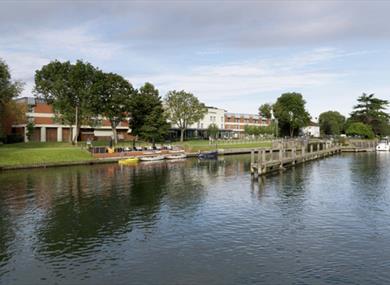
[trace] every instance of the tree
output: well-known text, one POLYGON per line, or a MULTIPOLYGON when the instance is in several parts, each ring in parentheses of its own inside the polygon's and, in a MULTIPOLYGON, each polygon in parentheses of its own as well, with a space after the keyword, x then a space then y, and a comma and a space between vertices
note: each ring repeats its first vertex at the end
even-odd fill
POLYGON ((340 135, 343 130, 344 130, 345 122, 346 121, 345 117, 338 112, 336 111, 328 111, 320 114, 319 119, 320 131, 326 135, 340 135))
POLYGON ((270 120, 272 117, 272 105, 268 103, 264 104, 262 104, 259 108, 259 113, 261 117, 266 118, 270 120))
POLYGON ((214 139, 216 139, 217 138, 219 133, 219 129, 217 125, 214 123, 208 126, 207 132, 209 136, 210 137, 214 139))
POLYGON ((26 126, 27 130, 27 134, 26 134, 29 141, 31 140, 34 133, 35 126, 33 122, 28 122, 26 126))
POLYGON ((131 84, 121 76, 113 73, 108 73, 98 72, 93 87, 93 91, 90 95, 94 97, 90 101, 95 114, 107 118, 110 122, 114 137, 115 145, 118 141, 117 131, 116 129, 120 122, 124 121, 128 116, 128 112, 131 95, 135 92, 131 84))
POLYGON ((348 128, 346 130, 346 134, 350 136, 358 136, 371 139, 375 137, 375 135, 371 127, 371 126, 368 125, 361 122, 357 122, 350 124, 348 128))
POLYGON ((356 122, 361 122, 370 125, 376 135, 383 135, 388 124, 390 119, 390 115, 385 111, 389 105, 389 101, 375 98, 375 94, 369 94, 363 93, 357 100, 358 104, 354 106, 354 110, 351 114, 351 121, 356 122))
POLYGON ((180 137, 180 141, 183 142, 184 138, 184 133, 188 126, 201 120, 207 112, 206 106, 197 99, 193 94, 183 91, 174 91, 169 91, 165 98, 165 102, 167 110, 169 120, 179 128, 181 133, 180 137))
POLYGON ((140 130, 140 136, 144 139, 148 141, 152 142, 153 147, 155 147, 155 142, 163 139, 168 132, 170 127, 163 109, 161 100, 159 105, 158 103, 153 109, 146 117, 143 125, 140 130))
MULTIPOLYGON (((143 136, 149 132, 145 130, 144 125, 149 116, 153 111, 158 112, 154 109, 161 105, 161 99, 158 90, 150 83, 146 83, 137 91, 133 92, 130 98, 128 112, 130 114, 129 125, 131 132, 134 137, 133 142, 133 147, 135 147, 135 142, 138 137, 142 135, 143 136)), ((146 125, 151 125, 151 122, 146 125)), ((145 136, 149 137, 148 135, 145 136)))
POLYGON ((245 125, 244 128, 244 133, 248 135, 259 135, 260 133, 260 128, 256 126, 250 125, 245 125))
POLYGON ((276 103, 273 105, 273 109, 274 115, 277 119, 281 132, 288 133, 292 137, 300 128, 305 126, 309 124, 310 120, 310 114, 306 111, 305 106, 305 101, 300 93, 284 93, 278 98, 276 103))
POLYGON ((15 98, 21 93, 23 85, 20 81, 12 81, 8 65, 0 58, 0 138, 5 136, 5 124, 4 120, 9 118, 10 112, 12 110, 14 110, 14 104, 11 103, 13 98, 15 98))
POLYGON ((77 126, 72 138, 73 143, 77 142, 80 131, 80 127, 82 123, 89 123, 93 115, 92 104, 92 88, 96 79, 96 75, 98 70, 89 63, 78 60, 74 65, 69 62, 60 62, 56 60, 44 66, 35 72, 35 86, 34 91, 37 97, 43 97, 48 103, 52 105, 56 116, 56 120, 60 121, 65 124, 77 126))

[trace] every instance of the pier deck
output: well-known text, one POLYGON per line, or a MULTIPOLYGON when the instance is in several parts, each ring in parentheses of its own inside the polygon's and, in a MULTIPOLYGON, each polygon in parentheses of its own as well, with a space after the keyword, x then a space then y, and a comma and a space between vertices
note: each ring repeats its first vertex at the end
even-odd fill
POLYGON ((317 159, 336 154, 341 152, 341 146, 337 144, 333 145, 323 143, 319 143, 314 145, 312 143, 309 147, 307 152, 305 145, 298 149, 295 147, 289 148, 267 149, 259 149, 251 151, 251 160, 250 169, 252 177, 256 177, 275 171, 284 169, 287 167, 308 161, 317 159), (315 145, 315 151, 313 150, 315 145))

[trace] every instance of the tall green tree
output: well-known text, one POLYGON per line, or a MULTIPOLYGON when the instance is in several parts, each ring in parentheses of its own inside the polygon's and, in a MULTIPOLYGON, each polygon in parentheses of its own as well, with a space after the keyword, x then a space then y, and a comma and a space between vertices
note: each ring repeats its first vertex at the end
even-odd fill
POLYGON ((282 133, 288 133, 292 137, 297 134, 300 128, 308 125, 310 121, 310 115, 305 108, 306 103, 301 94, 292 92, 294 93, 285 93, 281 95, 273 106, 274 115, 278 121, 279 127, 282 133))
POLYGON ((159 105, 158 103, 153 109, 146 117, 143 125, 140 130, 140 136, 147 141, 151 142, 154 148, 156 142, 164 139, 169 130, 170 125, 167 121, 167 118, 163 108, 161 100, 159 105))
POLYGON ((264 103, 266 104, 262 104, 259 108, 259 112, 260 116, 264 118, 271 119, 272 117, 272 105, 268 103, 264 103))
POLYGON ((22 91, 23 83, 19 81, 12 80, 8 65, 0 57, 0 138, 5 136, 4 124, 6 109, 9 110, 8 106, 11 104, 12 99, 17 97, 22 91))
POLYGON ((336 111, 328 111, 320 114, 319 119, 319 123, 321 132, 326 135, 340 135, 344 128, 346 120, 346 118, 338 112, 336 111))
POLYGON ((43 98, 50 104, 52 104, 56 117, 62 123, 76 126, 76 130, 72 138, 73 143, 77 142, 80 131, 80 127, 82 123, 89 123, 93 114, 94 116, 91 102, 93 86, 96 80, 97 69, 89 63, 78 60, 74 65, 68 61, 62 62, 55 60, 44 66, 35 72, 35 86, 34 91, 37 97, 43 98))
POLYGON ((375 97, 375 94, 369 94, 363 93, 357 100, 358 104, 354 106, 354 111, 350 114, 352 122, 361 122, 371 126, 373 130, 376 135, 381 135, 385 132, 390 119, 390 114, 385 110, 389 105, 389 101, 380 99, 375 97))
MULTIPOLYGON (((133 147, 135 147, 135 143, 136 139, 143 136, 150 138, 146 129, 145 124, 150 126, 151 124, 150 120, 152 112, 154 112, 153 116, 159 112, 158 109, 161 104, 161 99, 159 95, 159 91, 150 83, 146 83, 137 91, 133 92, 130 99, 128 111, 130 115, 129 124, 130 129, 131 127, 131 132, 134 137, 133 142, 133 147), (145 122, 149 119, 149 123, 145 122)), ((163 114, 160 110, 161 117, 163 114)))
POLYGON ((168 92, 165 98, 165 103, 167 110, 168 115, 168 119, 180 129, 180 141, 183 142, 184 138, 184 133, 188 126, 201 120, 207 112, 206 106, 198 100, 199 99, 192 94, 184 91, 177 91, 173 90, 168 92))
POLYGON ((118 142, 117 127, 121 122, 127 119, 131 96, 134 94, 134 89, 130 83, 121 76, 113 73, 109 73, 97 72, 96 78, 91 95, 93 96, 90 100, 93 111, 97 116, 101 116, 108 119, 110 122, 114 137, 115 145, 118 142))

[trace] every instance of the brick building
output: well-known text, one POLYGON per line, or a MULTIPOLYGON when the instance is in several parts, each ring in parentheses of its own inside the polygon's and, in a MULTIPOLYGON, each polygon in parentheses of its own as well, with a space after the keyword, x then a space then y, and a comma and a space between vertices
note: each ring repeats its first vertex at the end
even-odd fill
MULTIPOLYGON (((23 123, 12 126, 12 133, 24 136, 24 140, 28 142, 27 135, 27 125, 28 121, 34 123, 34 131, 30 141, 51 142, 55 142, 70 141, 72 135, 75 131, 75 126, 64 125, 56 121, 52 106, 48 104, 43 100, 30 97, 16 99, 17 103, 25 105, 27 121, 23 123)), ((270 124, 269 120, 262 118, 258 115, 252 114, 230 113, 223 109, 212 107, 207 107, 207 113, 200 121, 188 127, 185 134, 186 139, 195 138, 208 138, 207 129, 211 124, 216 124, 220 130, 219 135, 222 138, 239 138, 244 136, 244 129, 246 125, 262 126, 266 126, 270 124)), ((79 140, 84 141, 88 139, 95 140, 107 140, 113 136, 109 120, 104 119, 96 120, 95 126, 81 125, 79 140)), ((118 140, 132 140, 131 131, 129 128, 128 121, 122 121, 117 128, 118 140)), ((172 125, 171 131, 169 135, 171 139, 177 139, 181 136, 177 126, 172 125)))
MULTIPOLYGON (((70 141, 72 134, 75 130, 75 126, 64 125, 56 121, 52 106, 42 100, 30 97, 26 97, 15 100, 20 104, 25 104, 27 111, 26 115, 28 122, 24 122, 23 124, 13 125, 13 133, 22 134, 27 142, 27 123, 31 121, 34 125, 34 130, 31 141, 50 142, 55 142, 70 141)), ((95 140, 108 140, 113 134, 109 120, 103 119, 98 121, 96 126, 81 125, 79 140, 84 141, 88 139, 95 140)), ((129 132, 128 123, 127 121, 122 121, 117 128, 118 136, 118 140, 130 140, 132 137, 129 132)))
POLYGON ((261 127, 270 125, 270 120, 262 117, 256 114, 231 113, 227 112, 225 114, 225 129, 231 131, 232 136, 235 137, 242 137, 244 134, 244 130, 246 125, 254 126, 258 126, 261 127))

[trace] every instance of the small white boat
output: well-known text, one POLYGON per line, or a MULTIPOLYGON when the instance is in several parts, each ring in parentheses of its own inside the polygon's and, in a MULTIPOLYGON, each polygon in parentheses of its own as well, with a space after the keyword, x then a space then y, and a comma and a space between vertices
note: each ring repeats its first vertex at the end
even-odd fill
POLYGON ((158 156, 148 156, 140 157, 140 160, 143 161, 155 161, 164 160, 165 158, 165 156, 160 155, 158 156))
POLYGON ((376 149, 378 151, 390 151, 390 142, 387 140, 382 140, 377 144, 376 149))
POLYGON ((184 159, 186 158, 186 154, 182 153, 178 153, 180 154, 174 154, 166 155, 165 158, 171 160, 180 159, 184 159))

